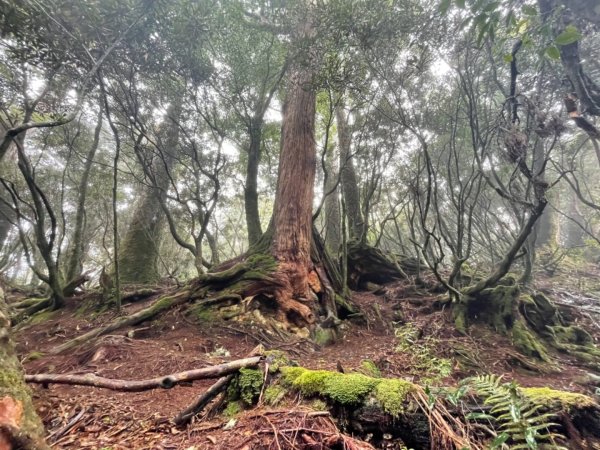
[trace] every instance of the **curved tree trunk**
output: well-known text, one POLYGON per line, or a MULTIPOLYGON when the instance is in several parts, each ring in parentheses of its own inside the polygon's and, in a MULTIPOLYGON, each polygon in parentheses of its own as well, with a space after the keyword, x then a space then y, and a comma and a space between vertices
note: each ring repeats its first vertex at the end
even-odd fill
POLYGON ((49 448, 44 441, 44 428, 35 410, 31 399, 30 392, 24 381, 22 369, 9 333, 10 323, 2 289, 0 287, 0 450, 45 450, 49 448))

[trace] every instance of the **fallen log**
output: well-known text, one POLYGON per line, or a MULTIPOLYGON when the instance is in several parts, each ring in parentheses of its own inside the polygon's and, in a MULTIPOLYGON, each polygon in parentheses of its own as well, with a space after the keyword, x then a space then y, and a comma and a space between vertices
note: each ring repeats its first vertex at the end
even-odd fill
POLYGON ((263 357, 257 356, 233 361, 218 365, 204 368, 189 370, 151 379, 141 380, 129 380, 111 379, 98 376, 94 374, 45 374, 25 375, 25 381, 29 383, 34 383, 46 385, 51 384, 64 384, 96 387, 109 389, 118 391, 135 392, 158 388, 169 389, 177 384, 202 379, 217 378, 237 372, 240 368, 255 367, 260 363, 263 357))

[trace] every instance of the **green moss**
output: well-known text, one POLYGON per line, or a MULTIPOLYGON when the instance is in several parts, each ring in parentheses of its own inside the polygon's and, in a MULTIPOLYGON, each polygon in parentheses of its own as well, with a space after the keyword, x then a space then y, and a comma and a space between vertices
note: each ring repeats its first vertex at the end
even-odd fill
POLYGON ((363 360, 362 362, 361 360, 360 370, 363 374, 374 377, 375 378, 380 378, 381 376, 381 372, 374 362, 370 360, 363 360))
POLYGON ((207 307, 203 305, 199 305, 190 309, 191 314, 201 323, 209 323, 215 320, 214 308, 207 307))
POLYGON ((324 393, 326 380, 336 374, 333 372, 322 370, 306 370, 297 377, 296 377, 292 383, 293 387, 299 390, 302 394, 307 396, 324 393))
POLYGON ((240 402, 235 401, 232 401, 228 402, 226 407, 223 412, 224 415, 229 418, 232 418, 238 414, 243 410, 243 408, 240 402))
POLYGON ((350 374, 332 373, 332 375, 324 379, 324 387, 323 394, 339 404, 346 405, 355 405, 360 403, 365 396, 371 392, 380 381, 380 380, 360 374, 350 374))
POLYGON ((598 406, 596 402, 591 398, 582 394, 556 390, 546 387, 535 387, 533 388, 521 388, 522 393, 533 402, 540 405, 547 405, 552 408, 559 408, 562 410, 570 411, 573 409, 578 409, 595 406, 598 406))
POLYGON ((42 352, 38 351, 33 351, 29 353, 25 358, 26 361, 34 361, 40 359, 46 355, 42 352))
POLYGON ((9 369, 0 369, 0 394, 2 395, 6 394, 17 395, 21 389, 25 387, 23 380, 20 373, 15 370, 9 369))
POLYGON ((34 325, 32 324, 37 324, 42 323, 50 319, 55 316, 58 311, 47 309, 39 312, 33 315, 30 319, 28 323, 34 325))
POLYGON ((287 390, 283 387, 279 385, 274 385, 267 387, 264 392, 263 399, 266 404, 270 406, 275 406, 286 396, 287 390))
POLYGON ((534 357, 546 362, 551 362, 551 359, 541 341, 531 333, 523 322, 519 320, 514 325, 511 333, 514 346, 522 353, 528 356, 534 357))
POLYGON ((245 404, 252 405, 259 395, 263 385, 263 374, 260 370, 243 368, 240 371, 238 379, 239 393, 240 397, 245 404))
POLYGON ((286 384, 292 386, 295 380, 308 370, 302 367, 287 366, 289 367, 280 367, 280 371, 283 377, 282 380, 286 384))
POLYGON ((403 413, 405 403, 409 394, 414 391, 415 387, 413 384, 407 381, 396 379, 384 379, 376 386, 374 394, 376 399, 379 403, 384 411, 393 416, 397 417, 403 413))
POLYGON ((277 373, 283 367, 291 365, 291 361, 285 352, 278 350, 270 350, 265 352, 265 356, 269 365, 269 373, 277 373))
POLYGON ((313 340, 317 345, 321 346, 325 346, 334 343, 336 338, 335 331, 330 328, 324 328, 317 326, 313 333, 313 340))
POLYGON ((593 347, 594 344, 592 336, 588 332, 577 326, 553 326, 548 328, 550 328, 555 339, 558 343, 569 344, 573 344, 586 347, 593 347))
POLYGON ((324 401, 319 399, 316 399, 311 402, 310 406, 313 410, 318 411, 325 411, 328 409, 327 405, 324 401))

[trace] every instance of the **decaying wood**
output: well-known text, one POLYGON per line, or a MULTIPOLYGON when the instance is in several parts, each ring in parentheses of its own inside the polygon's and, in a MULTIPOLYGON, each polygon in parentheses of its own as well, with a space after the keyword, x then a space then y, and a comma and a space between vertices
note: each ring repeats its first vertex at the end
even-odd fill
POLYGON ((236 372, 241 368, 254 367, 260 363, 263 358, 259 356, 232 361, 222 364, 204 368, 189 370, 155 378, 143 380, 125 380, 113 379, 97 376, 91 373, 82 375, 78 374, 45 374, 25 375, 25 381, 29 383, 46 384, 64 384, 96 387, 109 389, 118 391, 135 392, 158 388, 169 389, 178 384, 201 379, 218 378, 236 372))

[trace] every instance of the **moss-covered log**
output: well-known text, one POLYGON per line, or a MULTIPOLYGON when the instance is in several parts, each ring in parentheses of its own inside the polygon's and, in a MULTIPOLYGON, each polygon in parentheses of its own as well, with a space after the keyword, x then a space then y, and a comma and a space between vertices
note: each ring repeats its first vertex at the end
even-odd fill
POLYGON ((9 332, 10 328, 10 323, 2 289, 0 287, 0 450, 45 450, 49 448, 43 440, 44 430, 41 422, 34 409, 29 390, 24 381, 22 369, 14 349, 9 332))
POLYGON ((393 442, 402 442, 407 448, 449 450, 469 448, 473 450, 490 448, 491 442, 501 434, 506 433, 505 442, 515 445, 523 440, 522 430, 542 449, 547 441, 575 449, 588 449, 600 443, 600 405, 590 397, 580 394, 554 390, 546 387, 522 388, 511 382, 500 384, 501 377, 481 377, 491 383, 478 383, 468 380, 466 386, 472 395, 465 397, 454 395, 453 404, 446 403, 444 392, 454 392, 453 387, 427 393, 423 388, 403 379, 391 379, 368 376, 360 373, 344 373, 322 370, 313 370, 291 365, 283 357, 270 355, 266 361, 273 361, 269 386, 263 386, 264 376, 260 370, 246 369, 228 389, 226 411, 230 414, 253 405, 260 399, 267 405, 274 406, 301 397, 308 406, 320 401, 319 410, 327 408, 341 429, 356 436, 370 436, 372 443, 389 445, 393 442), (514 415, 526 414, 516 423, 509 413, 501 417, 502 409, 495 409, 496 405, 507 406, 503 402, 513 403, 514 415), (485 393, 478 390, 485 384, 491 386, 485 393), (480 416, 486 426, 476 427, 480 416), (496 400, 488 402, 491 396, 496 400))

